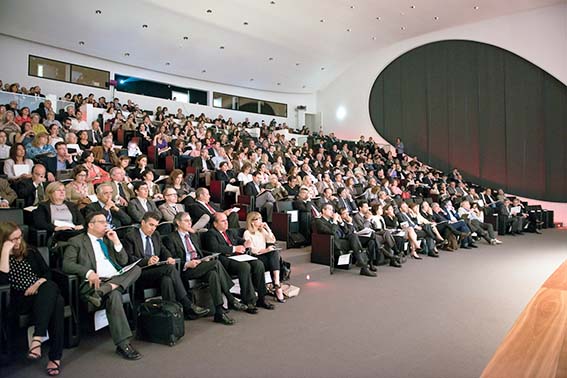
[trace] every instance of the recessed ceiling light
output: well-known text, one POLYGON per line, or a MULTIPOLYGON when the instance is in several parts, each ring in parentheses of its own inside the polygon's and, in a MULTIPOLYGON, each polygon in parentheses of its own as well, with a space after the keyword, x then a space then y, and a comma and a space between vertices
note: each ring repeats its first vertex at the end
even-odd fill
POLYGON ((325 67, 321 67, 321 70, 324 71, 325 69, 325 67))
POLYGON ((250 24, 246 21, 242 23, 244 24, 243 25, 247 26, 248 25, 250 24))
POLYGON ((352 5, 351 4, 350 9, 354 9, 355 7, 356 6, 352 5))
POLYGON ((402 25, 401 30, 406 30, 406 28, 407 27, 403 26, 402 25))
POLYGON ((99 9, 97 9, 96 11, 95 9, 95 14, 99 15, 103 12, 99 9))
POLYGON ((268 59, 269 61, 273 61, 275 59, 273 57, 269 57, 268 59))
POLYGON ((405 13, 404 12, 400 12, 401 17, 402 16, 405 16, 405 13))
POLYGON ((184 36, 183 39, 183 40, 187 40, 190 38, 188 36, 184 36))
POLYGON ((78 44, 82 46, 86 43, 83 41, 79 41, 78 44))
POLYGON ((212 9, 208 9, 207 8, 206 13, 210 14, 214 12, 213 11, 212 9))
POLYGON ((272 5, 275 5, 277 3, 274 1, 270 1, 271 6, 272 5))
POLYGON ((417 7, 415 5, 411 5, 410 7, 411 9, 415 9, 417 7))
POLYGON ((376 40, 376 37, 374 36, 373 35, 372 40, 376 40))
POLYGON ((142 27, 143 28, 148 28, 148 25, 147 24, 143 24, 142 27))
POLYGON ((130 53, 129 52, 125 52, 124 55, 125 57, 129 57, 130 55, 130 53))
POLYGON ((253 80, 254 82, 254 78, 250 78, 251 83, 253 80))
POLYGON ((474 6, 473 9, 475 10, 479 10, 479 6, 474 6))
POLYGON ((434 20, 439 20, 439 18, 440 17, 436 16, 435 15, 434 20))
POLYGON ((165 64, 166 66, 170 66, 172 64, 170 62, 166 62, 165 64))
POLYGON ((322 23, 326 21, 324 19, 320 19, 320 23, 322 23))
POLYGON ((204 73, 208 72, 204 69, 200 72, 204 73))
POLYGON ((349 28, 346 29, 347 32, 351 32, 351 29, 349 28))
POLYGON ((223 50, 226 48, 224 46, 220 46, 219 49, 223 50))
POLYGON ((381 18, 379 15, 377 18, 376 16, 376 20, 380 21, 381 19, 381 18))
POLYGON ((297 66, 300 66, 300 63, 298 62, 294 64, 297 66))
POLYGON ((302 88, 306 88, 306 85, 302 85, 302 88))
POLYGON ((276 85, 279 86, 282 84, 279 82, 277 82, 276 85))

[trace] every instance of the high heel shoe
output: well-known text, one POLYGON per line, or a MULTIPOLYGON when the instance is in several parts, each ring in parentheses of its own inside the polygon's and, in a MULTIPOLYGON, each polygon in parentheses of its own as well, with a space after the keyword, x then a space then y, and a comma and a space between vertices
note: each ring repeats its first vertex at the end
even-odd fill
POLYGON ((411 258, 414 259, 420 260, 422 259, 421 255, 420 257, 417 253, 413 254, 414 253, 410 254, 411 258))
POLYGON ((285 296, 284 298, 283 292, 280 285, 274 285, 275 291, 275 295, 277 302, 282 303, 286 303, 285 296), (281 299, 280 297, 281 295, 281 299))

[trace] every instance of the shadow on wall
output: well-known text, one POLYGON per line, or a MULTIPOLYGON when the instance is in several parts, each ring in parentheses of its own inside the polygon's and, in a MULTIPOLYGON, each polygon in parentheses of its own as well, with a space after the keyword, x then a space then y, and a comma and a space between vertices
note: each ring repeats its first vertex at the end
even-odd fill
POLYGON ((470 179, 482 185, 501 187, 508 192, 531 198, 557 202, 567 202, 567 91, 567 87, 545 71, 511 52, 488 44, 459 40, 450 40, 428 44, 412 50, 399 57, 383 70, 372 87, 369 102, 370 117, 377 132, 390 142, 401 137, 409 154, 436 168, 447 171, 455 166, 470 179))

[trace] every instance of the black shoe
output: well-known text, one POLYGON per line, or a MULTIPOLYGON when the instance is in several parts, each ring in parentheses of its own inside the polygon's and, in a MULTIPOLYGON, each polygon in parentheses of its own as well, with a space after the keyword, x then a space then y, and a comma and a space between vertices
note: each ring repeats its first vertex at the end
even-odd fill
POLYGON ((542 234, 542 232, 540 232, 540 231, 536 229, 534 232, 537 234, 542 234))
POLYGON ((375 272, 371 272, 367 267, 362 267, 360 271, 360 275, 370 277, 377 277, 377 274, 375 272))
POLYGON ((369 270, 373 272, 376 272, 377 270, 376 266, 372 264, 369 264, 369 270))
POLYGON ((235 301, 229 304, 229 308, 238 311, 246 311, 248 307, 248 306, 240 302, 235 300, 235 301))
POLYGON ((95 291, 91 294, 86 296, 87 301, 93 305, 94 307, 99 308, 102 306, 102 299, 100 295, 97 291, 95 291))
POLYGON ((122 346, 117 346, 116 349, 116 353, 118 354, 125 359, 130 360, 137 360, 139 359, 143 356, 129 344, 129 343, 122 346))
POLYGON ((402 265, 398 260, 394 259, 390 259, 390 264, 388 264, 392 267, 394 267, 401 268, 402 266, 402 265))
POLYGON ((430 257, 433 257, 438 258, 439 256, 439 254, 435 252, 432 252, 428 253, 429 258, 430 257))
POLYGON ((257 306, 260 307, 265 308, 263 309, 274 310, 275 308, 275 306, 273 304, 263 301, 261 302, 257 302, 257 306))
POLYGON ((476 244, 472 243, 470 245, 471 248, 478 248, 478 246, 476 244))
POLYGON ((232 325, 236 323, 236 321, 228 316, 228 315, 224 313, 218 314, 217 312, 214 317, 214 322, 226 325, 232 325))
POLYGON ((258 311, 257 307, 256 307, 252 305, 247 305, 247 309, 244 311, 250 314, 257 314, 258 312, 258 311))
POLYGON ((464 246, 461 246, 462 249, 471 249, 473 248, 467 245, 464 246))
POLYGON ((192 305, 188 308, 184 309, 185 313, 185 318, 189 320, 194 320, 201 317, 207 316, 210 312, 210 310, 205 308, 200 307, 194 304, 190 304, 192 305))

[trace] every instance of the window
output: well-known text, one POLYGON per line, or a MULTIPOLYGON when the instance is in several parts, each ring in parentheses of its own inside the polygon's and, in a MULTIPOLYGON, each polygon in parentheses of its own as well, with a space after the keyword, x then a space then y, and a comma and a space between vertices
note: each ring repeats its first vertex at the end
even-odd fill
POLYGON ((83 85, 105 89, 109 89, 109 84, 110 72, 82 66, 41 57, 29 55, 28 75, 48 79, 83 85))
POLYGON ((154 97, 181 102, 186 102, 196 104, 207 105, 208 101, 206 91, 195 89, 179 87, 172 84, 163 83, 134 77, 117 74, 115 74, 116 85, 116 89, 121 92, 137 94, 145 96, 154 97))
POLYGON ((215 92, 213 94, 213 106, 217 108, 236 110, 259 114, 270 115, 281 117, 287 117, 287 106, 286 104, 269 101, 260 100, 244 97, 236 96, 215 92))

